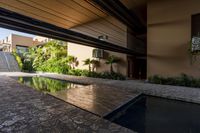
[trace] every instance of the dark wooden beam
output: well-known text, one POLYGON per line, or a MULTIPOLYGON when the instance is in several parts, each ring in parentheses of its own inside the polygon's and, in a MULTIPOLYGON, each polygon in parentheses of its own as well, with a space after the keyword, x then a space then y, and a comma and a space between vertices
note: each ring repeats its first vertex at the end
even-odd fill
POLYGON ((137 34, 142 34, 146 33, 147 30, 145 25, 143 25, 143 24, 137 16, 137 15, 132 12, 118 0, 87 0, 90 4, 91 2, 99 6, 103 9, 109 14, 117 19, 129 27, 137 34))
POLYGON ((0 26, 5 28, 19 31, 28 33, 42 36, 50 38, 57 39, 64 41, 76 43, 84 45, 111 51, 128 54, 133 55, 143 55, 143 53, 138 52, 138 51, 119 46, 105 41, 100 40, 96 38, 92 37, 76 32, 63 28, 38 20, 13 12, 3 8, 0 8, 0 26))

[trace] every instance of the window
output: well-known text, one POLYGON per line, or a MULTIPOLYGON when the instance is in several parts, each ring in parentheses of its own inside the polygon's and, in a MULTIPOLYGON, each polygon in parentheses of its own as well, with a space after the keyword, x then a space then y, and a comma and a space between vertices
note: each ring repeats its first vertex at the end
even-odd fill
POLYGON ((200 38, 200 14, 195 14, 197 15, 193 15, 192 18, 192 30, 191 35, 192 37, 196 37, 199 36, 200 38))
POLYGON ((191 47, 190 49, 192 53, 196 53, 198 52, 199 54, 200 50, 200 14, 196 14, 198 15, 193 15, 192 18, 192 27, 191 36, 192 40, 191 43, 191 47))
POLYGON ((22 54, 28 51, 28 47, 26 46, 24 46, 16 45, 16 52, 20 55, 24 55, 22 54))

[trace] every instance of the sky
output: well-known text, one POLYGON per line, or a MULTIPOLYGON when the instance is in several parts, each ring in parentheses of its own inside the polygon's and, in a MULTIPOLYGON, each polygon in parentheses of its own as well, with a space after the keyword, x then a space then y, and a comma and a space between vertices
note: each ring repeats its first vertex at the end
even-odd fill
POLYGON ((28 34, 24 33, 15 31, 13 30, 9 30, 4 28, 0 28, 0 40, 5 39, 8 35, 12 34, 11 33, 25 36, 29 37, 33 37, 36 35, 28 34))

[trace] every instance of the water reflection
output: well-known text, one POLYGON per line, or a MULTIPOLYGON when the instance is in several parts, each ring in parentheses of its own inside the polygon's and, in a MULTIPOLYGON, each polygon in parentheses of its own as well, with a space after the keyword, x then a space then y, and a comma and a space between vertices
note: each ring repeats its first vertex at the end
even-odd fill
POLYGON ((43 77, 18 77, 18 80, 19 82, 31 87, 32 87, 37 90, 44 92, 46 92, 55 93, 55 92, 67 89, 74 88, 79 86, 83 86, 81 85, 80 85, 69 82, 61 80, 54 79, 43 77))

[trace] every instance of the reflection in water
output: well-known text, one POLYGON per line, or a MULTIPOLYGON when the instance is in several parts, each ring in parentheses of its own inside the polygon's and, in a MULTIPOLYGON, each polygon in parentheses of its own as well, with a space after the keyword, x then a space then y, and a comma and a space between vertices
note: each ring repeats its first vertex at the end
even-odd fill
POLYGON ((103 115, 107 114, 117 108, 124 103, 128 101, 134 97, 138 96, 138 93, 131 92, 127 91, 124 89, 115 88, 105 85, 84 85, 76 84, 65 81, 42 77, 19 77, 21 78, 17 78, 20 82, 29 86, 36 89, 37 90, 42 91, 62 100, 66 102, 74 105, 78 107, 86 110, 100 116, 105 116, 103 115))
POLYGON ((72 89, 64 90, 57 92, 51 95, 55 95, 54 96, 59 98, 67 102, 77 106, 84 109, 88 110, 92 112, 94 112, 95 109, 96 111, 96 106, 93 104, 97 101, 95 100, 96 96, 96 90, 90 85, 91 86, 77 87, 72 89))
POLYGON ((96 96, 96 90, 90 85, 84 85, 76 84, 62 80, 52 79, 53 78, 39 77, 19 77, 17 78, 19 82, 31 87, 37 90, 47 93, 65 101, 72 104, 87 110, 94 112, 94 110, 100 110, 100 111, 102 110, 96 107, 98 107, 103 108, 99 106, 95 106, 94 103, 96 96))
POLYGON ((79 86, 83 86, 81 85, 80 85, 69 82, 61 80, 54 79, 43 77, 18 77, 18 80, 19 82, 31 87, 36 88, 34 89, 44 92, 56 93, 55 92, 67 89, 74 88, 79 86))

